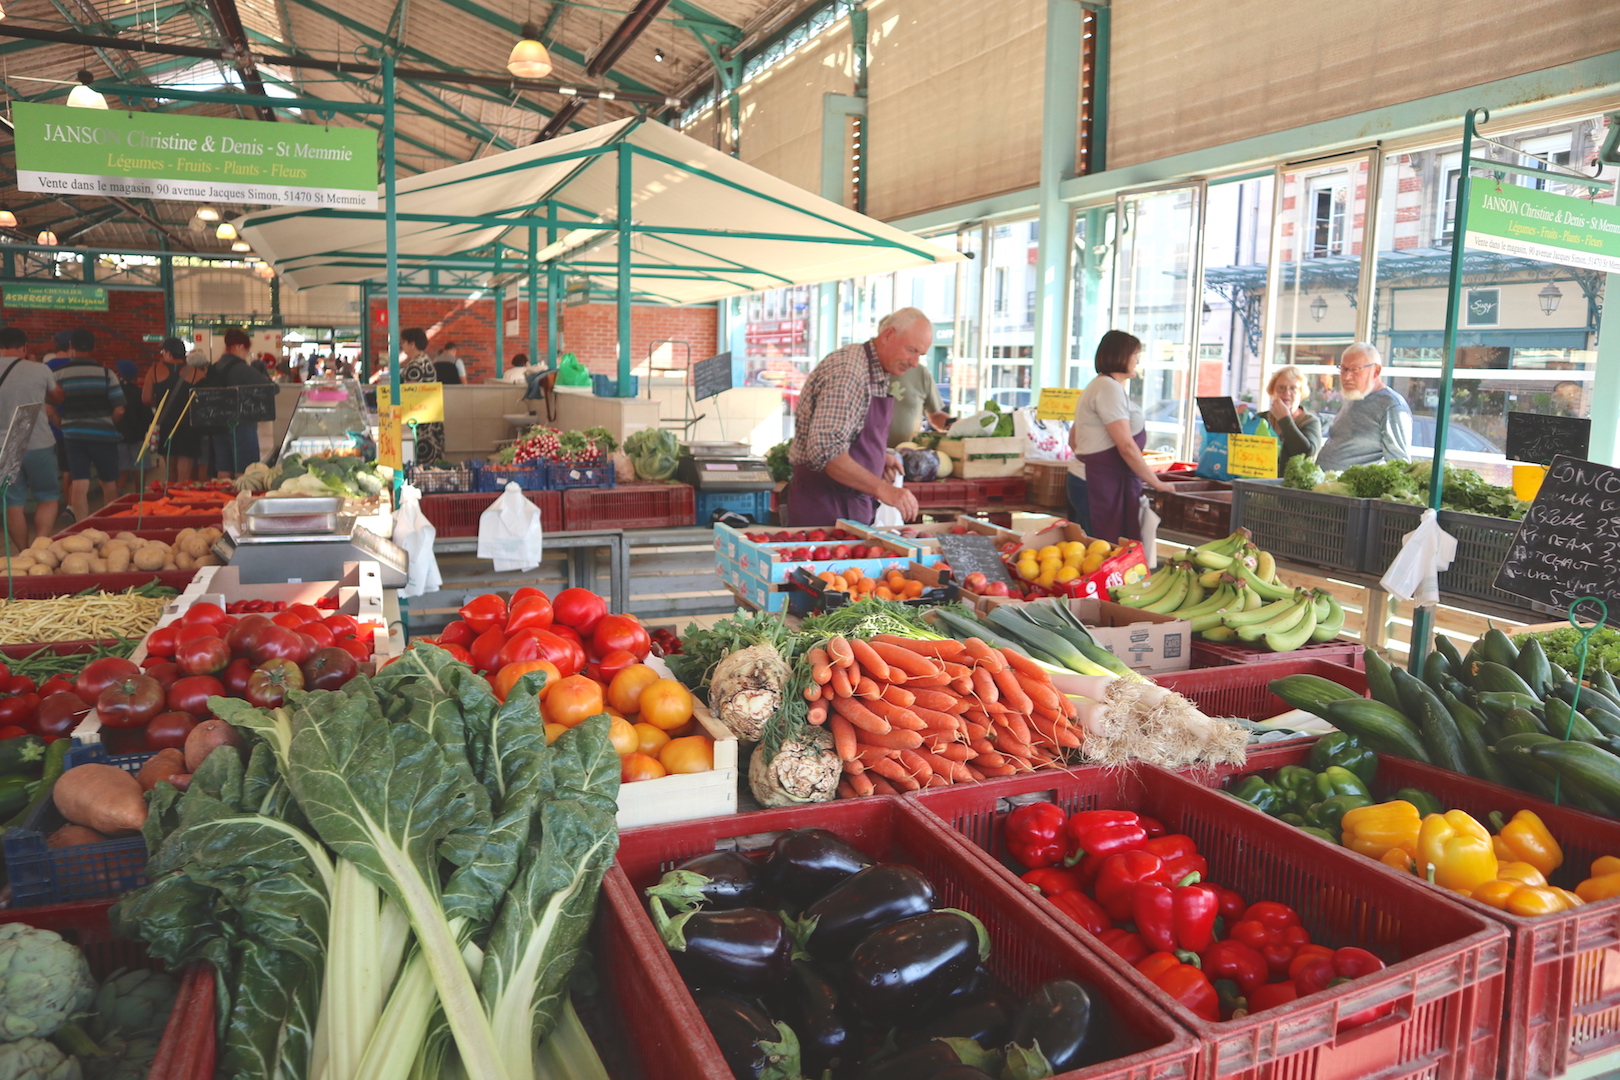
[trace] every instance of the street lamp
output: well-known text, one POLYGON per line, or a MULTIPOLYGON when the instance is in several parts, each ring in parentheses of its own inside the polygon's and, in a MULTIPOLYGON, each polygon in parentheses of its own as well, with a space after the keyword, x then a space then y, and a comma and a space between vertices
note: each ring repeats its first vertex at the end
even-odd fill
POLYGON ((1328 308, 1328 304, 1324 297, 1318 295, 1309 306, 1311 317, 1318 322, 1322 321, 1326 314, 1328 308))
POLYGON ((1544 314, 1550 317, 1557 309, 1563 293, 1550 281, 1538 294, 1538 302, 1544 314))

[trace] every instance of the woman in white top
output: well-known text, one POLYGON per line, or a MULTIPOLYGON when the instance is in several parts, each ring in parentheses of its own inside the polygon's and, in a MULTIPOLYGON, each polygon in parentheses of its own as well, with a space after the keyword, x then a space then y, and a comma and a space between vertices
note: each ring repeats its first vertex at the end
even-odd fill
POLYGON ((526 353, 518 353, 511 358, 510 365, 500 378, 501 382, 518 385, 526 385, 529 372, 528 357, 526 353))
POLYGON ((1172 487, 1159 479, 1144 459, 1145 428, 1142 410, 1129 396, 1126 385, 1135 373, 1143 345, 1134 335, 1111 329, 1098 344, 1094 365, 1097 376, 1079 397, 1070 443, 1082 471, 1082 482, 1089 507, 1089 524, 1082 522, 1087 534, 1113 542, 1121 538, 1141 539, 1139 501, 1144 485, 1163 491, 1172 487))

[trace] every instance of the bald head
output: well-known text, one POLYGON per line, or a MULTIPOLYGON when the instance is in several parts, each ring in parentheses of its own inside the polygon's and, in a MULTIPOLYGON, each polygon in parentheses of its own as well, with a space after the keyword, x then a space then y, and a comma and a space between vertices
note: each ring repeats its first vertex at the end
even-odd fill
POLYGON ((881 366, 891 376, 901 375, 915 367, 932 346, 933 328, 927 316, 917 308, 907 307, 898 310, 885 317, 880 323, 877 335, 873 338, 873 347, 881 366))

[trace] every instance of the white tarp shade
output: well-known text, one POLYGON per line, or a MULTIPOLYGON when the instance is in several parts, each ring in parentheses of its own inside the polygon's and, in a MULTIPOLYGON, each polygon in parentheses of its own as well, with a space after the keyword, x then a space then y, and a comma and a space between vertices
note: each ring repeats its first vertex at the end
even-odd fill
MULTIPOLYGON (((962 259, 961 255, 816 196, 659 124, 625 120, 397 182, 397 213, 504 217, 555 199, 566 218, 553 259, 571 275, 585 275, 609 291, 617 286, 618 235, 584 246, 599 233, 575 227, 593 221, 616 225, 620 150, 583 158, 581 152, 622 142, 634 148, 629 219, 638 226, 698 230, 687 234, 633 234, 631 286, 635 298, 675 304, 697 303, 793 284, 808 284, 962 259)), ((295 287, 386 280, 384 226, 379 215, 362 217, 279 208, 248 215, 238 226, 245 239, 295 287)), ((523 276, 529 245, 529 224, 514 226, 400 221, 396 240, 403 270, 441 261, 453 270, 455 258, 505 245, 501 273, 523 276)), ((546 231, 540 228, 538 248, 547 248, 546 231)))

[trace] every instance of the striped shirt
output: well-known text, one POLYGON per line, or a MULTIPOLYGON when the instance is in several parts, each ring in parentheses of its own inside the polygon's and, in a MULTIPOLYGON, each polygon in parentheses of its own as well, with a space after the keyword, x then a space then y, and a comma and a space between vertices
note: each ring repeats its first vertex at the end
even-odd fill
POLYGON ((791 464, 823 470, 830 461, 847 452, 864 427, 872 398, 889 396, 890 378, 864 342, 843 347, 827 355, 810 374, 802 389, 794 412, 795 436, 788 451, 791 464))
POLYGON ((112 411, 126 403, 119 381, 112 372, 92 359, 80 357, 74 359, 56 371, 55 377, 66 398, 59 407, 64 438, 89 442, 120 442, 121 436, 112 419, 112 411))

